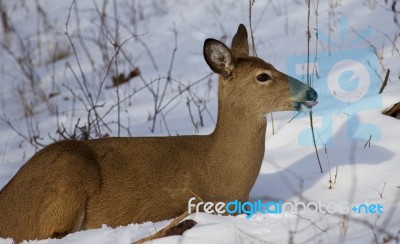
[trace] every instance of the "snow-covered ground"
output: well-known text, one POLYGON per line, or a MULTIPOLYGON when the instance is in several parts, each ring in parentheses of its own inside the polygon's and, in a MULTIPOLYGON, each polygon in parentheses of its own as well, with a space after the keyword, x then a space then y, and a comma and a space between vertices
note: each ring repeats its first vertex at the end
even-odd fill
MULTIPOLYGON (((214 129, 217 111, 217 77, 211 73, 202 56, 203 39, 212 37, 229 43, 240 22, 249 27, 249 1, 224 0, 218 1, 209 0, 81 1, 41 0, 35 1, 15 0, 2 3, 7 11, 12 30, 7 34, 2 32, 0 54, 1 103, 0 126, 0 189, 8 182, 28 158, 38 149, 63 135, 72 134, 76 124, 81 128, 96 117, 92 113, 88 119, 87 108, 92 103, 85 99, 81 71, 85 74, 88 92, 93 94, 97 111, 103 119, 99 128, 90 127, 92 137, 101 135, 124 136, 206 134, 214 129), (105 89, 112 84, 111 77, 121 73, 127 74, 135 67, 139 67, 142 77, 136 77, 118 88, 105 89), (117 56, 112 44, 122 44, 117 56), (155 105, 154 96, 165 97, 155 105), (74 44, 76 55, 71 47, 68 35, 74 44), (162 111, 155 116, 155 107, 162 111), (56 133, 65 127, 66 133, 56 133), (120 108, 114 106, 122 99, 120 108), (166 83, 169 74, 172 81, 166 83)), ((378 61, 366 68, 377 80, 374 86, 360 79, 354 83, 360 90, 366 87, 369 92, 354 103, 330 103, 332 96, 327 84, 336 82, 324 76, 314 80, 314 85, 320 94, 320 110, 316 109, 314 119, 317 132, 318 150, 324 173, 320 173, 314 147, 305 144, 301 138, 310 126, 307 117, 297 118, 288 123, 293 116, 292 112, 273 113, 273 127, 269 114, 264 162, 259 176, 250 196, 252 201, 295 203, 317 203, 321 206, 329 203, 351 210, 348 214, 326 213, 324 209, 276 214, 257 214, 247 220, 246 215, 222 216, 200 213, 190 215, 198 224, 183 235, 155 240, 154 243, 372 243, 400 242, 400 141, 399 120, 382 115, 381 111, 400 100, 400 45, 398 41, 400 26, 395 24, 390 1, 332 1, 311 1, 310 22, 311 37, 310 50, 312 58, 317 47, 317 59, 309 62, 317 63, 322 75, 330 56, 337 62, 343 61, 356 49, 362 49, 378 61), (363 205, 368 206, 382 206, 382 213, 353 212, 350 208, 363 205), (387 69, 391 70, 388 83, 381 96, 377 95, 387 69), (354 132, 364 135, 356 141, 354 132), (369 145, 365 146, 369 135, 373 135, 369 145), (329 190, 329 179, 335 182, 329 190)), ((307 7, 304 0, 259 1, 253 4, 252 18, 257 54, 280 70, 295 75, 292 61, 307 54, 307 7)), ((74 233, 59 240, 30 241, 34 243, 129 243, 151 234, 168 224, 167 220, 159 223, 132 224, 114 229, 107 227, 74 233)), ((0 239, 0 243, 11 243, 10 239, 0 239)), ((365 57, 352 55, 359 62, 365 57)))

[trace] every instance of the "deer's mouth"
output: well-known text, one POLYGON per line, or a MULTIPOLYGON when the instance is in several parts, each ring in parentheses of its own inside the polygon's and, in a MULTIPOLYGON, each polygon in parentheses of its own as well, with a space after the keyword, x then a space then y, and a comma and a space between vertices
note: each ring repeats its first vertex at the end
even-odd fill
POLYGON ((312 107, 318 104, 318 101, 306 101, 304 102, 303 103, 303 104, 311 109, 312 107))
POLYGON ((298 102, 294 101, 292 102, 293 110, 303 112, 308 112, 312 110, 312 106, 313 107, 318 104, 318 101, 310 101, 298 102))

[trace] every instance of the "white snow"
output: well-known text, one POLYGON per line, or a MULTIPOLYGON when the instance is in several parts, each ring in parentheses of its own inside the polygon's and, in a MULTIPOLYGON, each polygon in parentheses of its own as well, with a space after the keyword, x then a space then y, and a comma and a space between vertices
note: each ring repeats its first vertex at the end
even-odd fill
MULTIPOLYGON (((198 224, 180 236, 157 239, 153 243, 381 243, 386 241, 397 242, 389 236, 400 238, 400 121, 380 114, 384 109, 400 100, 400 46, 398 38, 400 27, 395 25, 390 6, 382 1, 350 1, 318 1, 318 19, 315 14, 317 1, 312 1, 310 22, 311 36, 310 52, 315 53, 317 20, 319 32, 318 53, 334 52, 338 53, 353 49, 374 47, 379 58, 376 73, 383 80, 386 68, 391 70, 388 84, 381 97, 382 104, 377 108, 353 111, 361 104, 335 108, 320 97, 321 107, 329 107, 334 113, 330 122, 332 134, 322 130, 321 138, 328 136, 330 140, 321 142, 317 134, 318 150, 324 173, 320 173, 314 148, 300 143, 297 136, 310 127, 308 116, 289 121, 293 116, 292 112, 273 113, 274 132, 269 114, 268 121, 265 156, 260 174, 250 196, 251 200, 292 202, 296 201, 334 203, 348 202, 348 206, 382 204, 383 214, 360 214, 352 212, 346 215, 317 212, 307 213, 257 214, 248 220, 245 215, 233 216, 222 216, 200 213, 190 215, 198 224), (364 147, 367 140, 348 139, 348 132, 370 133, 367 127, 355 127, 348 124, 350 110, 355 113, 353 119, 359 123, 369 123, 379 129, 379 138, 373 137, 369 146, 364 147), (337 20, 341 17, 347 17, 348 23, 344 37, 337 20), (329 34, 329 24, 331 28, 332 47, 322 37, 329 34), (337 169, 336 183, 329 190, 329 179, 334 177, 337 169), (369 26, 370 36, 359 37, 369 26), (327 152, 322 144, 327 144, 327 152)), ((211 73, 202 56, 203 41, 210 37, 229 43, 240 22, 249 27, 248 1, 223 0, 219 1, 208 0, 132 1, 117 0, 117 10, 110 1, 105 7, 107 30, 100 34, 101 24, 98 11, 102 11, 103 1, 80 1, 72 8, 68 30, 75 46, 80 65, 88 81, 88 87, 93 95, 99 90, 101 80, 105 79, 105 86, 111 85, 111 78, 117 71, 113 64, 107 76, 107 62, 103 61, 104 54, 111 58, 115 53, 110 40, 114 39, 117 18, 120 42, 127 40, 118 56, 118 73, 127 74, 134 66, 139 68, 144 80, 152 83, 153 91, 163 90, 175 44, 176 30, 177 48, 171 71, 172 85, 167 87, 165 97, 160 107, 166 106, 162 117, 157 118, 153 133, 150 129, 153 125, 149 117, 154 115, 154 103, 152 94, 138 77, 119 87, 121 99, 128 97, 121 105, 121 136, 134 136, 198 134, 208 134, 214 129, 217 111, 217 75, 206 77, 211 73), (197 130, 191 121, 186 103, 188 98, 207 102, 202 114, 204 125, 197 130), (192 96, 186 91, 177 96, 180 90, 193 83, 192 96), (77 36, 78 31, 82 36, 84 47, 77 36), (107 44, 107 50, 99 48, 99 44, 107 44)), ((0 42, 19 57, 30 57, 41 88, 47 94, 54 92, 61 93, 45 102, 32 95, 32 90, 20 68, 4 47, 0 49, 0 108, 0 189, 12 178, 25 161, 33 155, 36 149, 6 124, 7 119, 22 134, 29 137, 30 133, 39 133, 39 143, 48 144, 53 141, 48 135, 58 139, 57 126, 63 124, 70 133, 80 117, 83 126, 87 118, 85 107, 88 103, 75 99, 70 90, 83 97, 72 71, 81 79, 79 67, 65 32, 71 1, 53 0, 26 1, 17 0, 4 3, 15 32, 0 35, 0 42), (21 104, 24 99, 32 106, 34 115, 26 118, 21 104), (55 62, 49 62, 56 52, 67 51, 70 55, 55 62), (37 6, 41 6, 46 14, 39 14, 37 6), (21 47, 20 40, 24 43, 25 50, 21 47)), ((257 54, 283 72, 288 72, 287 59, 307 54, 307 7, 304 1, 274 1, 254 1, 252 17, 257 54)), ((157 223, 133 224, 116 228, 106 227, 73 233, 59 240, 53 239, 28 242, 36 243, 130 243, 153 233, 169 224, 168 220, 157 223)), ((103 88, 98 98, 99 111, 108 127, 103 126, 100 130, 113 136, 118 136, 118 107, 108 111, 117 101, 117 90, 103 88)), ((201 121, 196 107, 191 100, 191 110, 194 122, 201 121)), ((362 99, 363 104, 373 103, 379 90, 373 90, 373 96, 362 99)), ((324 124, 324 119, 316 114, 314 119, 316 129, 324 124)), ((0 239, 0 243, 12 243, 11 239, 0 239)))

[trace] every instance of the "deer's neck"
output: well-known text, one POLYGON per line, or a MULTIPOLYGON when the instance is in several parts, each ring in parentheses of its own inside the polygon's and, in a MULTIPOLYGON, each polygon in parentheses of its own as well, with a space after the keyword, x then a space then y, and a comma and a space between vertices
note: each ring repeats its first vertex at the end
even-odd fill
POLYGON ((237 108, 232 105, 219 103, 217 123, 213 136, 223 140, 221 141, 216 141, 224 144, 222 145, 229 145, 231 148, 236 146, 240 148, 250 146, 254 151, 260 148, 264 149, 266 128, 266 118, 261 116, 256 115, 243 109, 237 108))
POLYGON ((234 103, 234 99, 219 98, 218 117, 216 128, 212 135, 214 146, 213 151, 215 156, 215 160, 211 160, 210 168, 220 173, 214 180, 214 184, 219 184, 219 187, 215 187, 215 194, 226 194, 234 199, 238 199, 247 200, 248 195, 259 173, 263 158, 265 149, 266 118, 260 116, 239 107, 234 103))

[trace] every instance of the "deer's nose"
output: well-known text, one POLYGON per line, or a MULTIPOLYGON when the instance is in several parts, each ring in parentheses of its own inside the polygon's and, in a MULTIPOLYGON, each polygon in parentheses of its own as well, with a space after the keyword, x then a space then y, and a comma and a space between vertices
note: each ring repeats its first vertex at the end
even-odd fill
POLYGON ((306 97, 307 101, 316 101, 318 97, 318 93, 312 88, 310 88, 307 92, 306 97))

